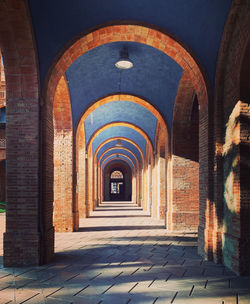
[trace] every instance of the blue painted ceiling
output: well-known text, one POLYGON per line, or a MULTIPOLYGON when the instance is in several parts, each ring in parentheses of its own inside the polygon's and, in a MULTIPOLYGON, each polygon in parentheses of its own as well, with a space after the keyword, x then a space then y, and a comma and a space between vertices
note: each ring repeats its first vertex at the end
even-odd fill
POLYGON ((114 101, 107 104, 101 106, 96 109, 84 120, 85 132, 86 145, 93 134, 96 131, 105 124, 116 121, 127 122, 131 123, 136 125, 145 131, 148 135, 154 144, 155 132, 157 124, 157 118, 148 110, 144 107, 140 105, 133 102, 125 101, 114 101))
MULTIPOLYGON (((185 43, 190 48, 200 61, 203 66, 213 89, 217 57, 223 29, 232 0, 135 0, 72 0, 28 0, 37 46, 40 71, 41 86, 43 86, 45 77, 57 54, 64 49, 67 44, 85 31, 104 23, 112 22, 119 23, 119 21, 151 24, 169 32, 185 43)), ((150 102, 161 112, 171 129, 173 108, 179 82, 183 72, 182 68, 166 55, 150 46, 133 42, 116 42, 100 46, 80 56, 69 68, 66 73, 71 99, 73 123, 74 129, 82 114, 92 103, 105 96, 121 92, 139 96, 150 102), (123 46, 128 48, 130 57, 135 65, 132 69, 120 72, 114 65, 123 46)), ((113 121, 124 121, 135 123, 147 133, 153 144, 157 122, 154 116, 142 107, 131 103, 121 102, 103 105, 92 113, 85 121, 85 131, 87 142, 95 131, 103 125, 113 121)), ((145 155, 146 147, 146 141, 137 131, 125 127, 112 127, 98 135, 93 144, 93 153, 100 144, 106 139, 119 136, 129 138, 136 142, 141 148, 145 155)))
POLYGON ((93 140, 92 147, 93 154, 94 154, 99 145, 104 141, 109 138, 116 137, 122 137, 130 139, 137 143, 140 147, 144 154, 145 156, 146 154, 146 141, 142 135, 133 129, 128 127, 122 126, 115 126, 104 130, 104 131, 97 135, 95 139, 93 140))
POLYGON ((127 161, 129 164, 131 169, 132 167, 133 169, 133 163, 127 158, 121 155, 121 157, 120 155, 118 159, 115 155, 113 156, 111 156, 104 161, 103 164, 102 168, 104 168, 107 164, 108 162, 109 164, 113 161, 109 161, 113 159, 114 162, 118 160, 120 161, 118 162, 124 162, 127 166, 127 161))
POLYGON ((171 58, 153 47, 138 43, 132 42, 117 42, 106 44, 96 48, 79 57, 69 68, 66 73, 72 102, 72 113, 74 126, 79 119, 82 112, 93 102, 104 96, 119 92, 137 95, 149 100, 153 104, 161 111, 170 125, 171 125, 173 106, 179 82, 183 72, 182 68, 171 58), (132 69, 121 71, 114 66, 119 57, 119 53, 123 46, 127 47, 130 59, 133 61, 134 65, 132 69))
MULTIPOLYGON (((134 153, 138 160, 139 161, 141 161, 141 155, 138 149, 132 144, 124 140, 121 140, 121 143, 123 147, 128 149, 134 153)), ((112 147, 114 147, 117 142, 117 140, 115 140, 107 143, 102 147, 100 149, 98 153, 97 154, 97 159, 98 161, 103 152, 107 150, 112 147)))
POLYGON ((100 160, 101 163, 106 157, 115 153, 119 155, 119 156, 124 155, 128 156, 133 162, 133 163, 136 168, 136 158, 129 152, 123 149, 115 149, 108 151, 104 154, 100 160))
POLYGON ((75 0, 71 1, 67 0, 28 0, 31 15, 33 23, 39 58, 41 78, 42 84, 46 74, 55 57, 64 46, 75 37, 92 27, 108 22, 131 20, 135 22, 143 22, 148 23, 166 30, 176 36, 189 46, 198 57, 204 66, 213 86, 214 81, 216 62, 221 37, 226 18, 229 11, 232 0, 194 0, 190 1, 184 0, 108 0, 75 0))

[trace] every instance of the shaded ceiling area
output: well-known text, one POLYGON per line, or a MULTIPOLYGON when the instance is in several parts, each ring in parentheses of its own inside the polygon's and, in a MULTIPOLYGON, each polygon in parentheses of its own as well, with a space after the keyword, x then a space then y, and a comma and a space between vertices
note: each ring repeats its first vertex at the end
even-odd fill
POLYGON ((115 101, 100 106, 91 113, 84 121, 86 143, 87 145, 90 138, 99 128, 108 123, 119 121, 128 122, 138 126, 146 132, 150 138, 153 144, 154 143, 155 133, 157 122, 156 117, 148 110, 144 107, 140 105, 133 102, 123 101, 115 101))
POLYGON ((116 163, 117 165, 117 167, 119 167, 121 163, 122 164, 129 165, 129 166, 132 170, 133 166, 133 163, 127 158, 122 155, 121 155, 118 157, 114 155, 115 156, 111 156, 104 161, 102 167, 103 168, 104 168, 108 165, 114 163, 112 164, 116 163))
POLYGON ((108 138, 118 137, 130 139, 138 144, 145 155, 146 155, 146 149, 147 143, 145 139, 140 133, 133 129, 128 127, 122 126, 115 126, 104 130, 104 131, 97 135, 93 141, 92 145, 92 149, 93 153, 94 154, 99 145, 103 142, 108 138))
MULTIPOLYGON (((167 121, 171 126, 173 107, 178 86, 183 70, 173 59, 153 47, 134 42, 117 42, 103 45, 92 50, 79 57, 69 68, 66 73, 69 87, 72 104, 72 113, 74 125, 78 122, 81 114, 93 102, 105 96, 117 93, 126 93, 139 96, 147 100, 160 110, 167 121), (134 67, 128 70, 120 70, 114 65, 119 58, 119 52, 126 46, 129 54, 129 58, 132 60, 134 67)), ((132 112, 129 114, 135 117, 136 113, 133 109, 132 105, 130 105, 132 112)), ((109 105, 105 105, 108 110, 109 105)))
POLYGON ((101 0, 76 0, 72 1, 66 0, 30 0, 28 1, 38 48, 41 82, 43 84, 45 77, 50 66, 58 53, 73 39, 85 31, 91 28, 107 22, 115 22, 128 21, 140 23, 142 22, 147 23, 167 31, 177 37, 192 49, 201 62, 209 76, 210 81, 213 87, 218 50, 223 29, 232 0, 179 0, 175 1, 171 0, 109 0, 105 1, 101 0))
MULTIPOLYGON (((93 30, 109 24, 137 24, 155 28, 166 33, 182 45, 200 65, 213 89, 218 51, 224 26, 231 4, 232 0, 194 0, 190 1, 182 0, 119 0, 72 0, 38 0, 34 1, 28 0, 29 7, 37 46, 41 86, 45 85, 45 79, 49 70, 64 51, 75 41, 93 30)), ((165 121, 169 131, 171 132, 173 111, 178 89, 184 69, 166 54, 151 46, 141 43, 129 41, 117 41, 103 44, 84 53, 73 61, 65 73, 69 89, 74 133, 84 112, 98 101, 108 96, 123 94, 139 97, 152 105, 162 116, 165 121), (118 69, 115 64, 119 58, 119 53, 124 47, 128 50, 129 57, 133 64, 132 69, 124 70, 118 69)), ((106 157, 123 159, 128 161, 126 155, 132 159, 131 166, 136 164, 135 156, 140 162, 143 160, 137 147, 123 139, 131 140, 139 146, 145 157, 149 145, 154 149, 158 118, 148 108, 133 102, 120 99, 97 106, 84 120, 84 132, 86 147, 91 143, 93 156, 102 144, 111 138, 120 138, 123 149, 107 150, 116 146, 118 140, 112 140, 101 147, 97 154, 97 159, 103 161, 106 157), (110 123, 128 122, 130 126, 115 126, 110 123)))
MULTIPOLYGON (((139 151, 136 147, 136 146, 131 143, 124 140, 121 140, 120 142, 122 146, 123 147, 129 150, 135 155, 139 162, 140 160, 141 162, 141 155, 139 151)), ((97 154, 97 160, 99 160, 99 159, 104 152, 109 149, 113 147, 117 144, 117 140, 112 141, 108 142, 102 146, 99 150, 97 154)))
POLYGON ((113 155, 111 154, 115 154, 115 155, 120 157, 121 154, 129 157, 132 161, 135 167, 136 167, 137 163, 136 162, 136 158, 129 152, 125 150, 121 149, 115 149, 113 150, 107 151, 100 160, 101 163, 109 156, 113 155))

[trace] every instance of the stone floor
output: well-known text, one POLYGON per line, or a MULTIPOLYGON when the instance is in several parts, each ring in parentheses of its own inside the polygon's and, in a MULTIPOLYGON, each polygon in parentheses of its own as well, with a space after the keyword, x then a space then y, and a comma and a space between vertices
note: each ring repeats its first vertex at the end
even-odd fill
MULTIPOLYGON (((165 231, 163 221, 154 220, 133 204, 124 202, 122 203, 106 203, 93 212, 90 218, 81 221, 81 228, 79 232, 71 233, 56 233, 56 255, 53 263, 38 267, 14 268, 4 268, 0 265, 0 303, 52 303, 113 304, 131 304, 135 303, 148 304, 172 303, 177 304, 216 303, 223 304, 250 303, 250 277, 238 277, 220 265, 205 261, 197 254, 197 238, 195 234, 172 234, 165 231)), ((0 216, 0 229, 3 229, 4 216, 0 216)), ((0 247, 0 255, 2 255, 2 247, 0 247)))

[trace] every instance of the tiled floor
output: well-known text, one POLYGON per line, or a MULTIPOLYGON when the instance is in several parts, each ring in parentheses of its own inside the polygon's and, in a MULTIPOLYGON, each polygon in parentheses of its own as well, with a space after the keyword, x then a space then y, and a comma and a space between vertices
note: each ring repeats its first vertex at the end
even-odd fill
MULTIPOLYGON (((92 217, 81 221, 81 228, 79 232, 62 234, 56 233, 56 257, 53 263, 40 267, 18 268, 0 268, 0 303, 58 303, 129 304, 138 303, 145 304, 151 303, 197 304, 230 303, 237 304, 250 303, 250 277, 237 277, 222 266, 204 261, 197 253, 197 239, 195 234, 170 234, 165 230, 163 221, 154 220, 134 205, 126 203, 106 203, 96 211, 92 213, 92 217)), ((3 216, 0 216, 0 221, 3 222, 3 216)))

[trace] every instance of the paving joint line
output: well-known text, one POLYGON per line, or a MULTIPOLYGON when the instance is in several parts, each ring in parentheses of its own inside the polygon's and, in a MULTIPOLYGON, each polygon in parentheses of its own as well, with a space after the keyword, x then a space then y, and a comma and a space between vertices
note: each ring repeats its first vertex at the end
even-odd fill
POLYGON ((113 284, 106 289, 106 290, 101 293, 104 294, 109 290, 115 285, 115 283, 113 284))
POLYGON ((41 293, 38 293, 36 294, 21 302, 19 304, 25 303, 26 302, 40 294, 41 293))
POLYGON ((135 274, 140 268, 139 266, 137 269, 130 274, 131 275, 135 274))
POLYGON ((139 283, 138 282, 136 283, 135 284, 128 292, 129 294, 139 283))
POLYGON ((119 277, 123 272, 124 271, 121 272, 117 275, 114 277, 112 278, 114 279, 119 277))
POLYGON ((65 282, 67 282, 76 277, 80 275, 80 273, 77 274, 65 280, 65 282))
POLYGON ((103 273, 100 273, 90 279, 88 280, 90 281, 94 280, 96 278, 102 274, 103 273))
POLYGON ((195 286, 193 284, 192 287, 190 291, 189 296, 191 296, 193 292, 195 286))
POLYGON ((167 282, 172 275, 172 273, 170 273, 166 279, 165 281, 167 282))
POLYGON ((152 286, 152 285, 155 281, 156 280, 159 278, 154 278, 150 284, 149 283, 148 288, 152 286))
POLYGON ((46 282, 56 277, 56 275, 54 275, 42 281, 39 282, 43 283, 46 282))
POLYGON ((45 297, 47 298, 54 294, 60 290, 64 288, 65 287, 61 287, 59 288, 48 295, 45 297))
POLYGON ((89 284, 87 285, 83 288, 73 295, 74 296, 78 295, 78 294, 90 286, 89 284))
POLYGON ((178 290, 173 297, 170 303, 172 304, 175 300, 176 296, 177 298, 178 290))

